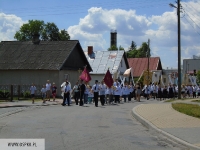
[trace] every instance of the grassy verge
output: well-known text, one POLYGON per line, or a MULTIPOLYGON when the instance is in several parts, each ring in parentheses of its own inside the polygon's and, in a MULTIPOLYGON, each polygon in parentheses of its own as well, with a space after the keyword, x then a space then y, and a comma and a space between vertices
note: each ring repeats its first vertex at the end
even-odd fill
POLYGON ((173 103, 172 106, 174 109, 178 111, 187 115, 195 117, 200 118, 200 106, 198 105, 191 104, 179 103, 173 103))
POLYGON ((192 100, 192 102, 200 102, 200 100, 192 100))

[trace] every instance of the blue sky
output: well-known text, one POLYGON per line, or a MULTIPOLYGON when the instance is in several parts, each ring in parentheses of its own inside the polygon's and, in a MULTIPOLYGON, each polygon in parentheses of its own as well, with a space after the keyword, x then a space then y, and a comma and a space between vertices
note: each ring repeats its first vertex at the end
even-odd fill
MULTIPOLYGON (((152 57, 160 57, 162 62, 163 68, 177 68, 177 20, 176 9, 169 7, 169 3, 177 4, 172 0, 94 0, 75 0, 71 1, 67 0, 59 0, 55 1, 51 0, 36 0, 32 1, 24 0, 0 0, 0 41, 10 40, 14 40, 14 35, 16 31, 18 31, 21 25, 29 20, 42 20, 45 22, 53 22, 57 25, 59 29, 66 29, 70 35, 72 40, 74 39, 79 40, 83 49, 87 51, 87 46, 94 46, 94 51, 99 50, 107 50, 110 45, 110 30, 117 30, 117 46, 123 46, 127 51, 132 41, 135 41, 138 47, 141 46, 142 42, 147 42, 149 38, 151 42, 150 45, 152 57)), ((181 3, 183 10, 181 21, 181 53, 182 59, 190 58, 194 55, 200 55, 200 8, 200 1, 196 0, 182 0, 181 3)))

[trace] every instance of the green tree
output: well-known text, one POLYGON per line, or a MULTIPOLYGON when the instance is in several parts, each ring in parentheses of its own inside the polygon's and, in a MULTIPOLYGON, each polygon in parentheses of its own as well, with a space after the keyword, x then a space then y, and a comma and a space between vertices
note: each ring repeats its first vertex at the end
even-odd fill
POLYGON ((120 44, 119 49, 120 50, 124 50, 124 49, 120 44))
POLYGON ((200 70, 198 71, 197 72, 197 77, 196 75, 197 79, 197 83, 200 84, 200 70))
POLYGON ((70 39, 70 37, 67 31, 63 30, 59 31, 58 27, 54 24, 56 23, 49 23, 45 24, 44 21, 36 20, 29 20, 28 23, 24 24, 21 26, 19 31, 17 31, 14 37, 16 39, 19 41, 28 41, 32 40, 33 35, 39 35, 41 40, 48 41, 68 40, 70 39))
MULTIPOLYGON (((148 44, 145 42, 143 42, 141 46, 137 49, 134 49, 127 52, 127 57, 130 58, 141 58, 148 57, 148 44)), ((149 51, 149 58, 151 56, 149 51)))
POLYGON ((60 30, 59 35, 59 36, 60 39, 58 40, 65 41, 70 39, 70 36, 66 30, 64 29, 65 30, 60 30))
POLYGON ((19 41, 27 41, 31 40, 33 35, 35 34, 39 34, 39 36, 42 32, 44 28, 44 22, 39 20, 29 20, 28 23, 24 24, 21 26, 19 31, 17 31, 14 37, 16 39, 19 41))
POLYGON ((134 50, 136 50, 137 46, 135 42, 133 40, 129 49, 129 51, 134 50))
POLYGON ((112 45, 109 49, 108 47, 108 51, 112 51, 119 50, 117 49, 119 48, 114 45, 112 45))

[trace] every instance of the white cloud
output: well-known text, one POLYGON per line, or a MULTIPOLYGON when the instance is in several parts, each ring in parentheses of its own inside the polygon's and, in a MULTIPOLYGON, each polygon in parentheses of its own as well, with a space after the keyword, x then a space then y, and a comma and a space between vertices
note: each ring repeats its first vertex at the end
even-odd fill
POLYGON ((19 29, 22 24, 25 23, 21 18, 16 16, 17 15, 9 15, 2 13, 0 13, 0 41, 13 40, 14 40, 14 35, 19 29))
MULTIPOLYGON (((151 52, 152 56, 160 56, 163 61, 164 59, 163 66, 166 66, 176 68, 177 66, 177 29, 177 14, 176 9, 172 8, 172 12, 166 12, 159 16, 151 16, 147 18, 146 16, 137 15, 135 10, 129 10, 129 11, 118 9, 114 9, 108 10, 100 8, 93 7, 88 10, 88 14, 83 18, 81 18, 79 24, 68 28, 68 31, 72 39, 79 39, 84 49, 86 50, 87 46, 93 44, 95 50, 106 50, 110 45, 110 30, 113 29, 117 30, 117 45, 120 46, 120 45, 126 49, 131 45, 131 41, 135 41, 138 47, 143 43, 141 42, 147 42, 149 38, 151 41, 151 52)), ((200 44, 199 39, 199 35, 195 31, 191 29, 191 25, 186 21, 182 13, 181 24, 181 49, 182 57, 185 58, 191 57, 192 55, 199 54, 200 44)), ((197 11, 200 4, 200 2, 192 1, 188 3, 184 2, 182 4, 184 9, 187 4, 193 6, 197 11)), ((194 13, 193 18, 197 18, 198 14, 193 11, 190 13, 194 13)), ((198 24, 200 19, 195 20, 198 24)), ((194 28, 199 28, 195 24, 194 28)), ((189 9, 184 11, 188 11, 191 9, 187 8, 189 9)))
MULTIPOLYGON (((100 7, 93 7, 88 10, 88 14, 84 17, 80 19, 78 24, 69 27, 67 30, 72 40, 74 39, 79 40, 84 50, 86 50, 88 46, 93 46, 95 50, 107 50, 110 45, 110 30, 112 29, 117 30, 117 44, 118 48, 120 45, 126 49, 126 51, 131 44, 131 41, 134 41, 138 47, 143 43, 141 42, 147 42, 149 38, 151 41, 150 45, 151 51, 152 56, 160 56, 164 67, 170 67, 177 68, 177 16, 176 9, 172 8, 170 12, 166 12, 160 15, 156 16, 155 15, 147 17, 144 15, 138 15, 136 10, 132 10, 112 9, 108 10, 100 7)), ((191 2, 181 2, 183 8, 182 12, 181 25, 181 52, 182 58, 190 58, 194 55, 200 55, 200 44, 199 40, 200 32, 200 18, 198 14, 200 13, 200 9, 198 9, 200 5, 200 1, 194 0, 189 1, 191 2)), ((7 15, 3 13, 0 13, 0 40, 13 40, 14 35, 15 33, 25 21, 18 17, 14 15, 7 15)))

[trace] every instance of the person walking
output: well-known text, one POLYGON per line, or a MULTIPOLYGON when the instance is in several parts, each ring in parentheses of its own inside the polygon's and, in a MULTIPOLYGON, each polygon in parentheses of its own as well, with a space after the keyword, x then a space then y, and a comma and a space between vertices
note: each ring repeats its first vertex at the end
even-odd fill
POLYGON ((83 84, 83 80, 81 80, 80 83, 80 101, 79 106, 83 106, 84 105, 83 102, 84 93, 86 89, 86 87, 84 83, 83 84))
POLYGON ((67 101, 68 106, 70 106, 70 95, 71 87, 69 86, 69 82, 66 82, 65 92, 64 93, 64 97, 63 104, 61 105, 65 106, 66 104, 66 99, 67 101))
POLYGON ((77 81, 73 88, 74 95, 74 99, 77 106, 78 105, 78 101, 80 96, 80 88, 79 81, 77 81))
POLYGON ((95 107, 98 107, 98 103, 99 91, 100 89, 98 84, 98 80, 95 80, 95 84, 92 86, 92 90, 94 94, 95 107))
POLYGON ((128 102, 130 102, 133 97, 136 99, 136 96, 134 87, 132 83, 133 82, 129 82, 128 89, 128 102))
POLYGON ((34 104, 35 95, 36 89, 36 87, 33 82, 31 88, 30 86, 30 91, 32 100, 32 104, 34 104))
POLYGON ((105 96, 106 86, 103 80, 102 80, 100 85, 99 86, 100 90, 99 93, 101 105, 104 106, 105 102, 105 96))
POLYGON ((136 86, 136 99, 139 103, 140 102, 141 88, 140 84, 138 83, 136 86))
POLYGON ((88 101, 88 103, 91 104, 92 102, 92 100, 94 96, 92 89, 92 86, 89 86, 88 101))
POLYGON ((125 103, 126 101, 126 99, 129 93, 128 85, 126 81, 125 84, 122 88, 122 96, 124 100, 125 103))
POLYGON ((46 86, 44 84, 41 90, 41 92, 43 103, 47 102, 46 101, 45 99, 46 97, 46 86))
POLYGON ((50 101, 51 87, 51 85, 50 80, 47 80, 46 87, 47 92, 46 93, 46 97, 48 101, 50 101))
POLYGON ((51 88, 53 100, 55 103, 56 92, 57 94, 57 88, 54 82, 53 83, 53 84, 51 88))
POLYGON ((121 88, 118 82, 117 82, 115 87, 114 94, 115 99, 115 103, 120 103, 120 102, 121 88))
POLYGON ((85 88, 84 97, 84 104, 87 104, 88 102, 88 96, 90 88, 91 87, 87 84, 85 84, 86 90, 85 88))

